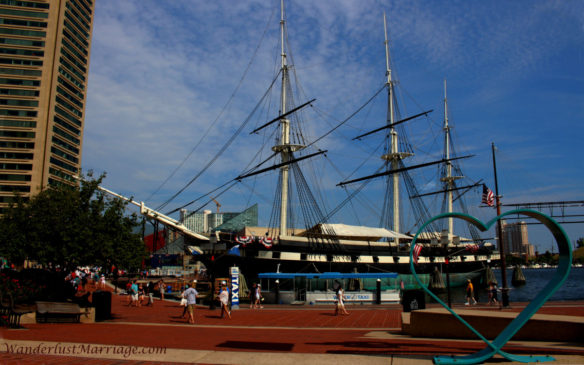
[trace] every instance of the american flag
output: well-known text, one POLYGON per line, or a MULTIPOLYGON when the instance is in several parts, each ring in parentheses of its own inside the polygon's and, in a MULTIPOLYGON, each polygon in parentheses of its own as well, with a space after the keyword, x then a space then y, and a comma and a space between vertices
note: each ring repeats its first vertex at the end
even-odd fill
POLYGON ((414 264, 417 264, 418 262, 418 257, 421 251, 423 246, 420 244, 416 244, 413 251, 413 258, 414 264))
POLYGON ((494 195, 492 191, 484 184, 483 185, 483 190, 482 199, 482 203, 487 205, 491 207, 494 206, 494 195))

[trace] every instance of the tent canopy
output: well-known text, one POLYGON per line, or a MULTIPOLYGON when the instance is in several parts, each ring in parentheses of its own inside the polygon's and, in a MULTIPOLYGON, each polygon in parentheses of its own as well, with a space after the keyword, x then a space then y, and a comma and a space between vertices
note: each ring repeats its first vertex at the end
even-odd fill
POLYGON ((412 237, 407 235, 395 232, 384 228, 380 228, 363 226, 358 226, 342 224, 318 224, 318 225, 309 230, 299 234, 301 237, 309 233, 307 232, 321 234, 323 237, 328 236, 332 236, 334 234, 337 238, 353 240, 378 241, 382 238, 395 238, 412 240, 412 237))

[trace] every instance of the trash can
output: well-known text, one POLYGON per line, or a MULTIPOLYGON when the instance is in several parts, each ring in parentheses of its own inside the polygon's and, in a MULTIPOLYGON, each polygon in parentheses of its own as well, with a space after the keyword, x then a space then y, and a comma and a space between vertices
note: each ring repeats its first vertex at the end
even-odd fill
POLYGON ((95 291, 93 294, 93 305, 95 308, 95 320, 100 321, 107 320, 111 318, 111 304, 112 296, 111 292, 107 291, 95 291))
POLYGON ((404 290, 402 298, 403 312, 411 312, 412 310, 425 309, 425 294, 423 290, 404 290))

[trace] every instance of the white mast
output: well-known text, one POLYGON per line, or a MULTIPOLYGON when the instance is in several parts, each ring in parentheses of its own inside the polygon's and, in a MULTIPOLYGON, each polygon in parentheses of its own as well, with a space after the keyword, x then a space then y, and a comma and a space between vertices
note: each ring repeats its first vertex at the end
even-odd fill
MULTIPOLYGON (((285 50, 285 28, 284 5, 284 0, 281 0, 281 18, 280 22, 281 38, 281 100, 280 115, 286 114, 286 96, 287 86, 289 82, 288 77, 288 71, 287 60, 285 50)), ((280 118, 280 125, 281 131, 279 145, 273 146, 272 150, 280 153, 281 157, 282 163, 289 162, 292 153, 306 147, 301 145, 294 145, 290 144, 290 122, 286 117, 280 118)), ((289 164, 281 167, 282 172, 281 177, 281 196, 280 219, 280 236, 287 236, 288 188, 289 174, 289 164)))
MULTIPOLYGON (((391 148, 390 153, 385 154, 381 157, 383 160, 390 161, 392 170, 395 170, 399 168, 399 161, 404 158, 413 155, 409 153, 400 153, 398 150, 398 136, 397 132, 393 126, 394 122, 393 85, 390 64, 389 43, 387 33, 386 16, 384 12, 385 49, 386 57, 386 84, 388 92, 388 113, 387 124, 391 126, 390 128, 391 148)), ((391 229, 396 232, 400 233, 400 214, 399 173, 394 173, 391 175, 393 182, 393 225, 391 229)), ((397 236, 396 238, 396 243, 399 243, 397 236)))
MULTIPOLYGON (((444 147, 444 154, 446 161, 446 176, 440 179, 441 181, 446 183, 445 188, 447 196, 447 212, 449 213, 453 211, 453 195, 454 181, 463 177, 461 176, 452 176, 452 165, 451 161, 447 161, 450 159, 450 148, 449 133, 450 129, 448 121, 447 91, 446 80, 444 80, 444 125, 443 129, 445 134, 444 147)), ((448 220, 448 238, 450 242, 453 233, 453 219, 451 216, 448 220)))

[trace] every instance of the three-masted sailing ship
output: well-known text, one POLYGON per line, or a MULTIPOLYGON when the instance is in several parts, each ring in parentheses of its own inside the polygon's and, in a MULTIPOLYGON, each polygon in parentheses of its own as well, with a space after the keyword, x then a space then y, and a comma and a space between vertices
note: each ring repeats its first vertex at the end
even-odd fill
MULTIPOLYGON (((470 156, 454 156, 448 118, 445 82, 444 113, 444 151, 441 160, 406 166, 405 160, 414 154, 408 142, 400 138, 399 130, 404 124, 429 114, 431 110, 400 119, 396 111, 395 82, 392 78, 389 44, 384 14, 386 71, 384 85, 387 95, 387 115, 385 125, 353 138, 359 140, 376 133, 386 133, 385 150, 381 157, 382 163, 378 170, 372 175, 340 182, 339 186, 357 186, 337 208, 325 212, 315 203, 316 199, 300 167, 300 162, 322 155, 327 152, 316 148, 315 141, 309 142, 304 137, 300 116, 306 107, 313 104, 315 99, 297 105, 292 80, 293 67, 289 65, 285 14, 282 0, 280 23, 280 67, 276 79, 280 82, 278 115, 251 132, 276 136, 276 142, 271 148, 271 156, 236 177, 234 181, 240 181, 272 171, 279 172, 277 187, 269 227, 261 228, 247 228, 239 232, 215 231, 208 242, 194 241, 206 255, 222 258, 213 264, 216 271, 225 266, 237 265, 248 278, 256 278, 258 273, 279 271, 292 272, 395 272, 405 275, 409 274, 409 252, 414 233, 402 233, 400 213, 400 187, 403 180, 420 225, 432 217, 423 204, 423 196, 441 194, 446 197, 443 211, 453 211, 453 200, 463 201, 462 195, 480 184, 476 183, 466 186, 458 186, 457 181, 463 177, 456 161, 470 156), (366 187, 372 179, 383 179, 386 189, 383 199, 380 228, 332 223, 332 218, 338 210, 366 187), (419 194, 409 171, 441 165, 443 189, 439 192, 419 194), (298 198, 304 228, 299 228, 293 219, 291 199, 292 194, 298 198), (277 131, 270 134, 265 131, 275 126, 277 131), (238 256, 227 254, 236 247, 238 256), (270 161, 272 166, 265 167, 270 161)), ((476 230, 471 228, 471 238, 465 238, 455 235, 453 219, 449 219, 444 228, 433 224, 430 231, 422 233, 418 240, 424 247, 418 259, 418 273, 430 273, 448 264, 450 273, 461 273, 460 283, 471 275, 478 275, 488 261, 498 259, 497 254, 482 241, 476 230)))

